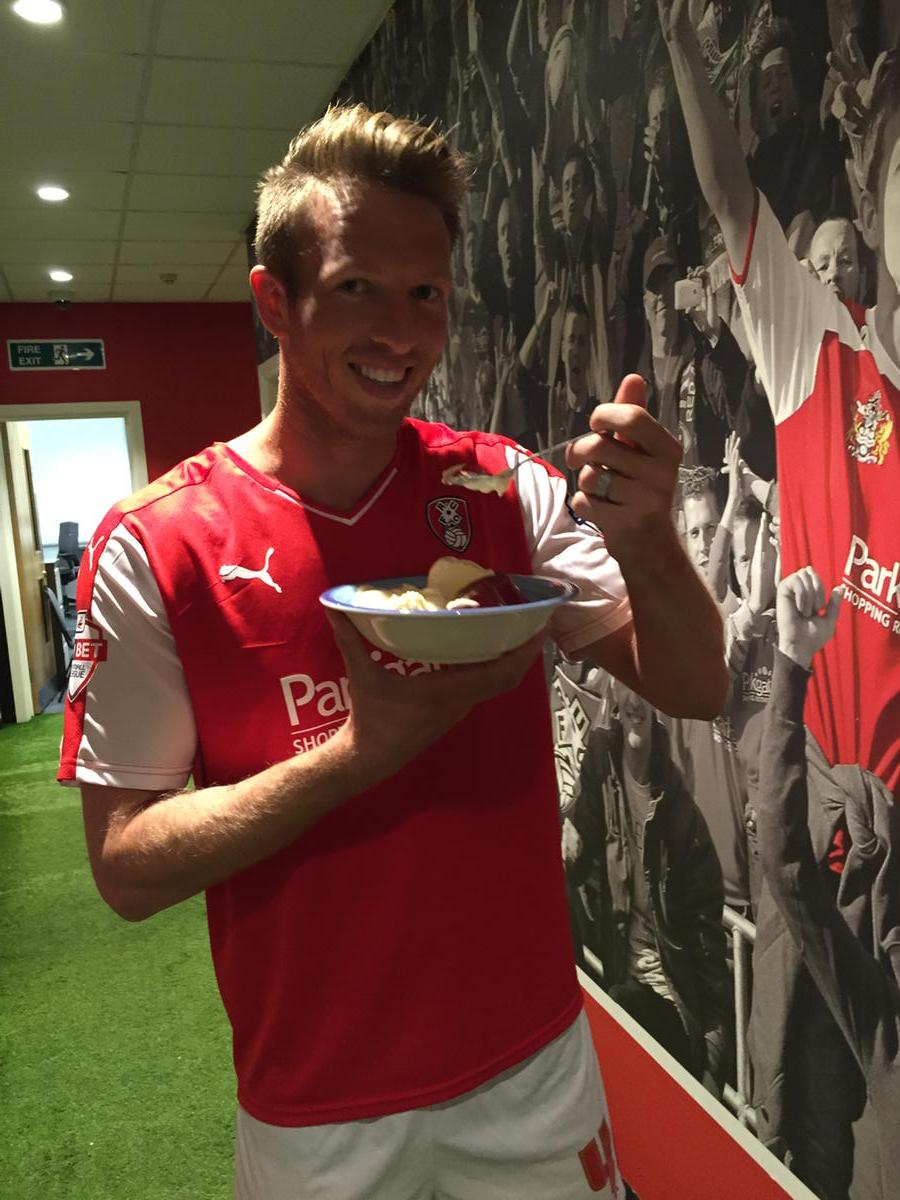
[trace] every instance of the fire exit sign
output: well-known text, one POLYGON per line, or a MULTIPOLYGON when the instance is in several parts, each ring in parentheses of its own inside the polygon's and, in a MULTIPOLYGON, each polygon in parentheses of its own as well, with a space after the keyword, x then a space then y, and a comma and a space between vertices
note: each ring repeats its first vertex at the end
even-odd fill
POLYGON ((10 370, 61 370, 84 369, 106 369, 104 342, 99 339, 67 340, 45 339, 6 340, 10 370))

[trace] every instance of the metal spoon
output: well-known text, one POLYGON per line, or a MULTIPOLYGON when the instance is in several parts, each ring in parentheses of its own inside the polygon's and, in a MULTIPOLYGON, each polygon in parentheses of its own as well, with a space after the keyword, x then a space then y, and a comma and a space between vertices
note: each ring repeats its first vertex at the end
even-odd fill
POLYGON ((494 492, 502 494, 517 471, 524 463, 536 457, 545 457, 567 446, 574 438, 568 439, 535 452, 522 451, 522 455, 513 466, 495 473, 471 471, 462 466, 450 467, 442 473, 442 482, 481 492, 494 492))

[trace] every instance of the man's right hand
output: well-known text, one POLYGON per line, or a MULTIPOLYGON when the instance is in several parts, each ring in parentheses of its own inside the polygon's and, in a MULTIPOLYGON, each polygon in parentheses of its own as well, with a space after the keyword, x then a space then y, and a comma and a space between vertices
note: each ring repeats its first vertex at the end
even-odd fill
POLYGON ((346 665, 350 703, 349 717, 334 740, 348 740, 363 777, 363 787, 369 787, 391 776, 444 735, 480 703, 517 688, 543 647, 543 632, 521 646, 488 663, 447 666, 406 677, 381 666, 372 659, 370 650, 346 616, 328 613, 334 635, 346 665))
POLYGON ((825 590, 820 577, 813 567, 807 566, 786 577, 777 588, 776 615, 779 650, 801 667, 809 670, 814 655, 833 637, 843 595, 841 587, 834 588, 826 604, 825 590))

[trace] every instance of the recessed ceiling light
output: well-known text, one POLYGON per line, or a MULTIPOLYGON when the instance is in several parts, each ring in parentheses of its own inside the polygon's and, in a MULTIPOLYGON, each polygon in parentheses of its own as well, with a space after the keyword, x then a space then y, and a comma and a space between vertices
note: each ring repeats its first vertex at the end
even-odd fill
POLYGON ((54 185, 45 185, 37 188, 37 195, 43 200, 51 202, 56 202, 63 201, 69 198, 69 193, 65 188, 54 185))
POLYGON ((64 17, 64 8, 60 0, 17 0, 12 6, 14 12, 22 18, 33 23, 49 25, 59 22, 64 17))
POLYGON ((70 282, 73 278, 73 274, 70 272, 63 269, 53 269, 49 271, 49 277, 55 282, 63 283, 70 282))

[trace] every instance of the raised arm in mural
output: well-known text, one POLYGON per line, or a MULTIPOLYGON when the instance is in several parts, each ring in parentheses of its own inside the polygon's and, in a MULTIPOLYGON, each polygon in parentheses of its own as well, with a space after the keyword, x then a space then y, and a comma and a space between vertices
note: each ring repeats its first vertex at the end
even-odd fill
MULTIPOLYGON (((808 566, 787 577, 778 588, 778 649, 762 747, 758 821, 761 864, 772 896, 802 964, 846 1042, 866 1084, 878 1145, 876 1175, 880 1176, 870 1194, 886 1199, 895 1193, 900 1164, 896 1122, 900 1095, 898 1040, 900 1032, 900 897, 897 885, 897 858, 900 853, 900 813, 884 782, 854 764, 829 765, 818 744, 803 727, 803 710, 808 681, 821 651, 832 638, 839 618, 841 593, 836 589, 829 595, 817 571, 808 566), (845 852, 839 873, 831 869, 828 857, 836 826, 844 829, 845 852)), ((784 973, 780 986, 792 989, 793 981, 784 973)), ((784 955, 781 969, 787 968, 792 956, 784 955)), ((770 943, 772 930, 766 925, 765 940, 770 943)))

